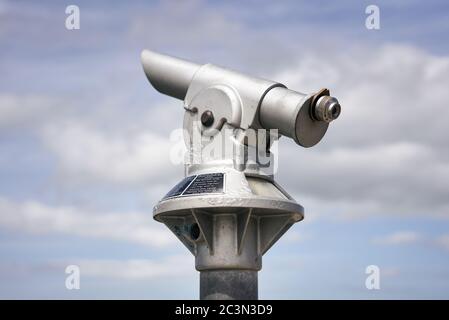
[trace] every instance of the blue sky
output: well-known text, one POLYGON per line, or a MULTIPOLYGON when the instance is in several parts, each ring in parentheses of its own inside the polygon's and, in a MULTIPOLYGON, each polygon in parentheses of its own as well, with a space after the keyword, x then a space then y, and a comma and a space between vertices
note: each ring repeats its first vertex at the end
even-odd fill
POLYGON ((276 179, 306 210, 306 219, 294 226, 265 256, 259 278, 260 298, 287 299, 329 298, 449 298, 449 112, 444 102, 449 100, 449 4, 444 1, 308 1, 166 1, 162 2, 60 1, 0 1, 0 298, 198 298, 198 277, 192 256, 164 226, 152 220, 152 206, 183 176, 183 167, 169 163, 170 132, 182 125, 182 103, 158 94, 148 83, 140 65, 140 51, 146 48, 205 63, 210 62, 282 82, 297 91, 310 92, 328 86, 343 105, 342 115, 317 147, 301 150, 289 138, 282 139, 279 148, 280 169, 276 179), (77 263, 81 268, 81 290, 65 289, 65 266, 77 263), (82 28, 70 31, 65 28, 65 7, 73 3, 80 7, 82 28), (381 290, 365 289, 365 267, 374 264, 381 268, 381 290), (381 30, 365 29, 365 8, 372 3, 380 7, 381 30))

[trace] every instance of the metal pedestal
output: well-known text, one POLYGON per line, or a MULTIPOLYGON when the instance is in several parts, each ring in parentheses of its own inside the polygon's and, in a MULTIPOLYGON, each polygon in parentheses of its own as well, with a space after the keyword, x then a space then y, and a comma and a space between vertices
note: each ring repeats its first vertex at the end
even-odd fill
POLYGON ((247 176, 243 172, 230 168, 222 168, 221 172, 208 173, 204 172, 189 176, 178 184, 155 208, 154 215, 155 219, 165 224, 195 256, 195 267, 200 273, 200 299, 258 299, 257 273, 262 267, 262 256, 288 229, 292 224, 303 219, 303 208, 273 181, 266 177, 247 176), (189 188, 195 187, 195 180, 203 186, 205 178, 211 185, 211 181, 218 181, 224 184, 219 186, 217 194, 198 194, 182 196, 189 193, 189 188), (181 196, 170 196, 181 192, 181 196))
POLYGON ((200 272, 200 300, 258 300, 258 280, 257 271, 245 270, 213 270, 211 271, 204 271, 200 272))

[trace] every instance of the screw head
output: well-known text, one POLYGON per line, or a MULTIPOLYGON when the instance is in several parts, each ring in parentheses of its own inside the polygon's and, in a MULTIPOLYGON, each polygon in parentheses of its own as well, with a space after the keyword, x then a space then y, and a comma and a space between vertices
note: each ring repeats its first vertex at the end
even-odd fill
POLYGON ((201 122, 204 126, 209 127, 213 124, 214 120, 214 118, 213 113, 209 110, 207 110, 203 112, 201 116, 201 122))

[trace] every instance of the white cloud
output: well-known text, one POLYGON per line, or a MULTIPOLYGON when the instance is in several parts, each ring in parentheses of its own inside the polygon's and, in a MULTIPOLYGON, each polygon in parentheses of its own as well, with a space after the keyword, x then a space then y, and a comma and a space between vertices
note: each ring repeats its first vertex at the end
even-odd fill
MULTIPOLYGON (((245 6, 240 6, 236 12, 235 6, 222 3, 209 4, 205 1, 194 1, 172 2, 168 1, 156 3, 150 10, 144 10, 136 12, 128 31, 128 38, 139 45, 154 49, 159 48, 164 51, 170 50, 169 54, 195 60, 199 63, 212 63, 233 66, 238 69, 239 66, 247 70, 254 70, 258 72, 277 69, 276 67, 283 64, 286 59, 296 56, 296 50, 291 50, 291 44, 287 44, 280 39, 281 34, 270 28, 255 28, 241 19, 245 11, 253 14, 253 6, 249 6, 250 10, 245 6), (164 32, 158 32, 162 25, 164 32)), ((301 34, 307 34, 300 29, 301 34)))
POLYGON ((385 214, 425 215, 435 217, 449 217, 449 199, 446 194, 449 189, 449 127, 447 123, 449 116, 449 108, 445 107, 444 101, 449 101, 449 56, 436 56, 412 47, 396 45, 356 50, 352 48, 344 52, 333 52, 329 56, 326 51, 311 54, 307 53, 300 57, 296 66, 290 68, 274 77, 293 89, 312 92, 323 86, 330 88, 332 93, 339 98, 343 108, 341 117, 331 124, 327 134, 319 145, 311 149, 301 149, 292 143, 282 143, 279 148, 280 152, 279 181, 293 194, 314 199, 322 208, 333 207, 342 215, 350 217, 385 214))
POLYGON ((65 206, 53 207, 34 201, 14 202, 0 197, 0 227, 35 234, 58 234, 71 235, 90 238, 98 238, 112 240, 132 242, 151 247, 163 247, 176 243, 175 237, 161 224, 153 221, 151 212, 145 213, 132 212, 126 213, 120 213, 114 212, 108 213, 88 212, 78 208, 65 206))
POLYGON ((305 150, 297 151, 290 147, 286 150, 280 147, 281 157, 280 176, 288 182, 295 193, 302 198, 306 196, 314 198, 317 204, 321 203, 322 210, 326 206, 334 207, 334 211, 340 212, 347 217, 365 216, 375 214, 407 214, 412 215, 425 214, 433 216, 448 217, 448 203, 446 196, 449 185, 449 164, 442 159, 436 149, 422 145, 410 143, 393 143, 385 145, 378 145, 354 148, 346 147, 337 147, 326 150, 305 150), (296 172, 294 181, 291 174, 284 176, 284 172, 296 172), (298 158, 300 165, 288 160, 298 158), (282 159, 283 154, 286 160, 282 159))
POLYGON ((153 182, 158 179, 166 178, 172 174, 174 166, 170 162, 170 150, 171 144, 170 140, 150 131, 133 133, 109 133, 83 125, 75 123, 65 125, 52 126, 46 129, 44 136, 44 143, 57 158, 62 173, 76 179, 97 180, 115 183, 153 182))
POLYGON ((82 276, 86 276, 112 278, 130 280, 148 279, 164 277, 183 277, 192 275, 194 272, 194 260, 190 254, 182 255, 171 256, 158 260, 139 259, 133 260, 88 260, 90 259, 77 260, 70 262, 79 266, 82 276))
POLYGON ((374 244, 385 245, 408 245, 420 243, 428 245, 433 247, 437 247, 445 249, 449 251, 449 234, 444 234, 437 237, 431 236, 427 236, 417 232, 411 231, 398 231, 391 234, 386 235, 374 238, 373 241, 374 244))
POLYGON ((67 182, 75 181, 116 183, 125 184, 157 182, 167 179, 177 173, 176 168, 182 175, 181 165, 172 164, 170 157, 171 146, 184 142, 172 140, 164 122, 176 115, 177 120, 170 129, 174 130, 182 124, 182 103, 153 104, 150 110, 144 110, 139 117, 129 116, 128 112, 108 98, 102 99, 97 107, 87 115, 72 102, 66 102, 59 96, 21 95, 0 93, 0 130, 10 131, 17 130, 34 135, 40 140, 48 152, 56 157, 59 172, 67 182))
POLYGON ((44 118, 52 113, 55 108, 56 104, 55 100, 45 96, 33 95, 27 95, 19 96, 11 94, 0 93, 0 129, 7 128, 14 126, 27 126, 31 123, 40 122, 44 118))
POLYGON ((202 1, 186 1, 177 3, 169 2, 160 2, 153 8, 143 14, 138 14, 133 20, 130 26, 129 33, 130 37, 136 37, 141 40, 147 39, 151 39, 153 43, 165 43, 175 41, 179 43, 187 44, 191 47, 196 47, 202 44, 206 38, 210 45, 226 42, 234 42, 238 36, 242 26, 239 22, 231 20, 224 14, 215 8, 210 8, 202 1), (224 33, 235 37, 217 37, 218 34, 222 35, 224 33), (177 23, 167 23, 167 19, 175 19, 177 23), (156 32, 161 26, 164 26, 163 32, 156 32))
POLYGON ((78 258, 58 260, 53 260, 42 262, 34 262, 28 263, 4 261, 0 263, 0 277, 6 275, 11 276, 16 275, 22 278, 26 276, 34 276, 38 273, 46 272, 53 275, 63 273, 67 266, 72 265, 77 265, 80 269, 81 278, 87 277, 115 279, 124 281, 131 280, 139 280, 181 277, 192 277, 196 272, 194 268, 194 260, 189 252, 183 255, 172 255, 151 259, 126 259, 122 260, 114 259, 83 259, 78 258))
POLYGON ((329 88, 339 98, 343 108, 341 116, 331 127, 326 140, 332 142, 332 147, 337 143, 351 147, 404 142, 411 142, 435 145, 447 143, 449 139, 448 135, 440 135, 449 131, 445 121, 449 112, 442 102, 448 99, 449 93, 446 89, 449 78, 449 56, 436 56, 411 46, 388 45, 376 48, 365 47, 362 51, 351 48, 346 51, 337 51, 328 56, 327 51, 308 53, 298 58, 297 64, 276 75, 276 79, 297 90, 312 92, 324 86, 329 88))
POLYGON ((399 245, 414 244, 418 242, 422 239, 422 237, 419 233, 411 231, 400 231, 384 236, 375 238, 374 243, 385 245, 399 245))

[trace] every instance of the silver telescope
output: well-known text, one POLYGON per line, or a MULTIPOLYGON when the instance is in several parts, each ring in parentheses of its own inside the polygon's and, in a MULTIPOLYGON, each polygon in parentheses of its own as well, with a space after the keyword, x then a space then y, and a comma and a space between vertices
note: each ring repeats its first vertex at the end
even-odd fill
POLYGON ((168 192, 153 208, 154 219, 165 224, 195 257, 195 267, 200 273, 200 299, 258 299, 258 272, 262 267, 262 257, 293 224, 304 219, 304 209, 273 179, 276 169, 275 152, 272 143, 281 135, 288 136, 301 146, 311 147, 322 139, 330 123, 338 117, 341 109, 338 100, 330 95, 326 88, 310 94, 305 94, 291 90, 281 83, 253 77, 209 64, 200 65, 180 59, 145 50, 141 57, 146 76, 155 89, 164 94, 182 100, 184 108, 184 136, 188 158, 185 162, 185 177, 168 192))
POLYGON ((295 142, 304 147, 310 147, 319 142, 326 132, 328 125, 340 115, 341 108, 337 99, 330 96, 329 90, 323 89, 311 94, 306 94, 291 90, 281 83, 249 76, 210 64, 199 65, 185 60, 153 52, 145 49, 141 55, 144 71, 148 79, 155 89, 164 94, 182 100, 186 100, 186 107, 193 97, 189 91, 196 92, 195 87, 213 86, 215 84, 225 83, 238 93, 243 103, 241 112, 243 116, 238 126, 244 129, 249 128, 278 129, 282 135, 292 138, 295 142))

